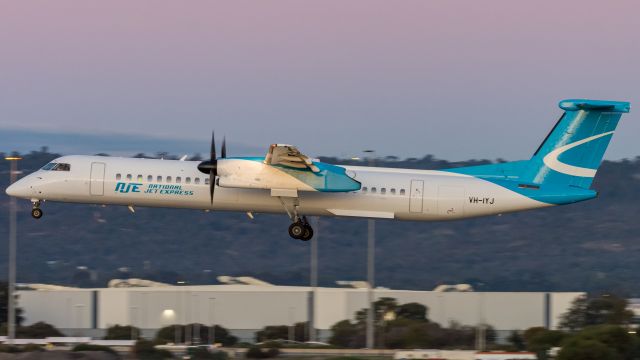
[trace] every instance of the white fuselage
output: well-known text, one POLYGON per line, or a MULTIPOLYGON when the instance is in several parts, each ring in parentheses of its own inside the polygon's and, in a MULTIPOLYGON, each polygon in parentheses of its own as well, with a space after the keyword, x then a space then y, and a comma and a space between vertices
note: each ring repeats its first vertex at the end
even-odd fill
POLYGON ((362 190, 349 192, 296 191, 297 198, 274 190, 223 187, 216 185, 213 204, 210 199, 208 176, 197 169, 198 161, 185 161, 89 156, 66 156, 55 160, 71 164, 71 171, 55 171, 39 170, 20 180, 7 192, 12 195, 37 201, 43 200, 60 202, 196 209, 247 212, 286 213, 286 207, 295 204, 300 215, 342 216, 397 219, 404 220, 449 220, 495 214, 550 206, 476 177, 441 171, 344 166, 350 176, 362 184, 362 190))

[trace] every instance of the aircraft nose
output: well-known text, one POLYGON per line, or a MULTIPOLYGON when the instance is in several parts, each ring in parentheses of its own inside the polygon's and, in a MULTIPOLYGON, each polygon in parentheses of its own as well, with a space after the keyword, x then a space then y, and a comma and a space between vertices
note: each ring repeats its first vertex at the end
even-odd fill
POLYGON ((27 185, 20 181, 17 181, 9 186, 6 190, 6 194, 10 196, 19 197, 29 197, 30 193, 29 188, 27 185))

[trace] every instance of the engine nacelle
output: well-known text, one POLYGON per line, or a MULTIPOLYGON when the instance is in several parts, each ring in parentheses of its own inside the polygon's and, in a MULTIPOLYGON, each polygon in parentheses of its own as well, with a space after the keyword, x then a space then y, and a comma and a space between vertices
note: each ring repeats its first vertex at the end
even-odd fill
POLYGON ((361 184, 346 174, 345 169, 339 166, 318 162, 313 163, 319 171, 315 172, 308 169, 293 168, 282 165, 269 165, 264 162, 264 158, 229 158, 218 160, 217 169, 219 178, 218 185, 222 187, 239 188, 270 189, 288 189, 302 191, 343 192, 356 191, 360 189, 361 184))

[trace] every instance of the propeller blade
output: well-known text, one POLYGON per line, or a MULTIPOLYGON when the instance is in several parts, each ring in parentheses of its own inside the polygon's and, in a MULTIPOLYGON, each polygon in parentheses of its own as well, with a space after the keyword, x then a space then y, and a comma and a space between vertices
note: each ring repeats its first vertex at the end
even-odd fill
POLYGON ((226 158, 226 137, 223 137, 223 139, 221 151, 221 158, 226 158))
POLYGON ((212 162, 216 160, 216 155, 215 138, 215 134, 213 130, 212 132, 211 146, 210 153, 210 161, 212 162))
POLYGON ((211 167, 209 177, 210 192, 210 196, 211 204, 213 204, 213 202, 215 186, 216 169, 211 167))

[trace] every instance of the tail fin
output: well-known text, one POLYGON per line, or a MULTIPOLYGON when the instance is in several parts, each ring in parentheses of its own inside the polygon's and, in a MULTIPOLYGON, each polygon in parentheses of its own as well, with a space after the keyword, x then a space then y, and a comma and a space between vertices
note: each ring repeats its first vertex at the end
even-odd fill
POLYGON ((521 177, 522 181, 538 184, 545 184, 573 186, 588 189, 591 184, 622 113, 628 113, 631 105, 627 102, 587 100, 563 100, 558 104, 564 113, 529 161, 521 177))

